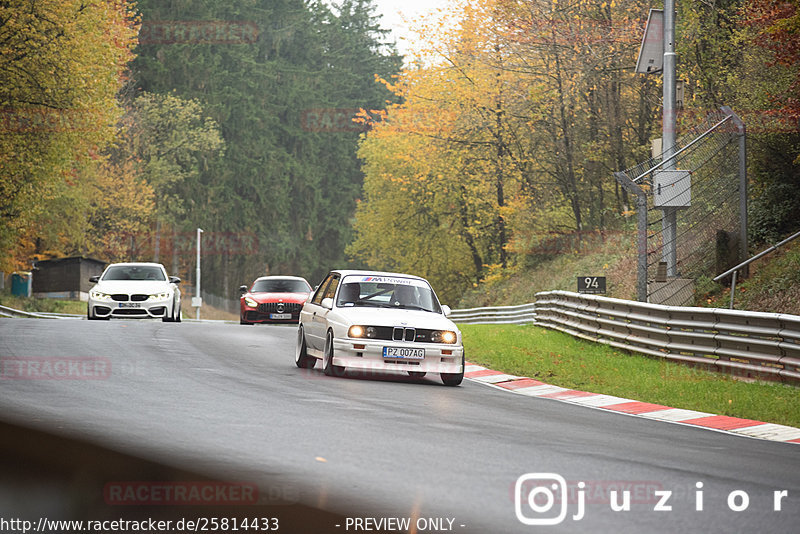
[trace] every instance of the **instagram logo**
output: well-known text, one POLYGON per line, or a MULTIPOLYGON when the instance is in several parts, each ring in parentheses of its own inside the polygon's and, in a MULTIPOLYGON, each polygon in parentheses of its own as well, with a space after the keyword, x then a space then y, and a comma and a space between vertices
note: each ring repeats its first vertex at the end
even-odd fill
POLYGON ((553 473, 528 473, 519 477, 516 482, 514 492, 515 513, 518 520, 527 525, 558 525, 565 519, 567 512, 567 484, 565 479, 560 475, 553 473))

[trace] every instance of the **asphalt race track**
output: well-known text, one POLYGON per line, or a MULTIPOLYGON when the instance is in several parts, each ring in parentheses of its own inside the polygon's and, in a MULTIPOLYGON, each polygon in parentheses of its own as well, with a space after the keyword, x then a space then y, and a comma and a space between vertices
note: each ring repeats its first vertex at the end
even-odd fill
MULTIPOLYGON (((218 323, 165 324, 157 321, 0 319, 0 420, 6 424, 0 434, 5 477, 0 484, 0 517, 79 519, 165 513, 169 505, 151 501, 121 504, 109 496, 109 487, 208 480, 257 487, 259 508, 251 502, 234 508, 239 516, 269 513, 283 521, 279 532, 397 532, 407 519, 410 532, 792 532, 800 522, 800 446, 752 439, 702 429, 648 420, 554 401, 518 396, 467 380, 459 387, 443 387, 437 375, 415 381, 400 375, 325 377, 320 369, 300 370, 293 364, 296 328, 284 326, 246 326, 218 323), (534 473, 557 474, 566 481, 567 498, 547 501, 553 482, 534 473), (612 511, 626 489, 630 497, 630 510, 612 511), (67 473, 57 483, 47 478, 54 472, 67 473), (527 473, 529 478, 517 488, 517 479, 527 473), (16 490, 23 486, 28 497, 22 499, 16 490)), ((232 513, 231 503, 208 502, 178 508, 202 517, 232 513)))

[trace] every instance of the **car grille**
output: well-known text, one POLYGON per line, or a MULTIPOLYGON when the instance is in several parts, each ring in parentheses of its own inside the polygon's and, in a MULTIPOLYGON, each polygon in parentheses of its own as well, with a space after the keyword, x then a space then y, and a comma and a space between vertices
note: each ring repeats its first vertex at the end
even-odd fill
POLYGON ((387 327, 377 326, 368 328, 375 329, 375 335, 367 338, 391 341, 401 341, 423 343, 430 343, 432 334, 435 330, 427 329, 418 329, 406 327, 387 327))
POLYGON ((279 303, 272 302, 268 303, 260 303, 257 310, 262 313, 292 313, 294 314, 299 313, 302 308, 303 304, 299 303, 279 303))
POLYGON ((128 302, 129 300, 133 302, 141 302, 146 301, 150 296, 146 294, 133 294, 129 296, 128 294, 113 294, 111 296, 114 301, 121 302, 128 302))
POLYGON ((394 327, 392 334, 392 340, 397 341, 416 341, 416 329, 412 328, 408 328, 394 327))

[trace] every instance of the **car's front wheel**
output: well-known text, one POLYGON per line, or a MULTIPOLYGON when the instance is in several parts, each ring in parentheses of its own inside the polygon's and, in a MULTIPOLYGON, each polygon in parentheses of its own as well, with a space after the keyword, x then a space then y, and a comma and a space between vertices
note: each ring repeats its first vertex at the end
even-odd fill
POLYGON ((333 363, 334 354, 333 339, 333 335, 330 330, 327 335, 323 360, 323 371, 326 376, 343 376, 346 367, 335 365, 333 363))
POLYGON ((295 360, 297 367, 310 369, 314 367, 317 359, 307 354, 307 348, 303 328, 301 325, 298 329, 298 335, 295 360))
POLYGON ((461 372, 457 373, 441 373, 441 379, 445 386, 456 386, 460 385, 463 380, 464 376, 464 366, 465 360, 462 354, 462 368, 461 372))

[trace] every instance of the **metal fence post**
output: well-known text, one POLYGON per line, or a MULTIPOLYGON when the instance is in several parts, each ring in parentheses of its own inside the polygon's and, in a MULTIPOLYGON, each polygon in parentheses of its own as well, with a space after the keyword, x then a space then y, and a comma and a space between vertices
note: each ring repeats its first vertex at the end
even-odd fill
POLYGON ((623 172, 614 172, 614 175, 618 182, 636 198, 635 202, 637 215, 637 300, 641 302, 647 301, 647 202, 647 196, 645 192, 639 185, 634 182, 623 172))
MULTIPOLYGON (((738 172, 739 176, 740 224, 740 261, 745 261, 748 256, 748 235, 747 231, 748 211, 747 207, 748 197, 747 165, 746 158, 746 126, 739 116, 728 106, 722 106, 721 109, 725 114, 730 116, 736 127, 739 135, 738 145, 739 153, 739 168, 738 172)), ((746 271, 744 271, 743 276, 747 276, 746 271)))

